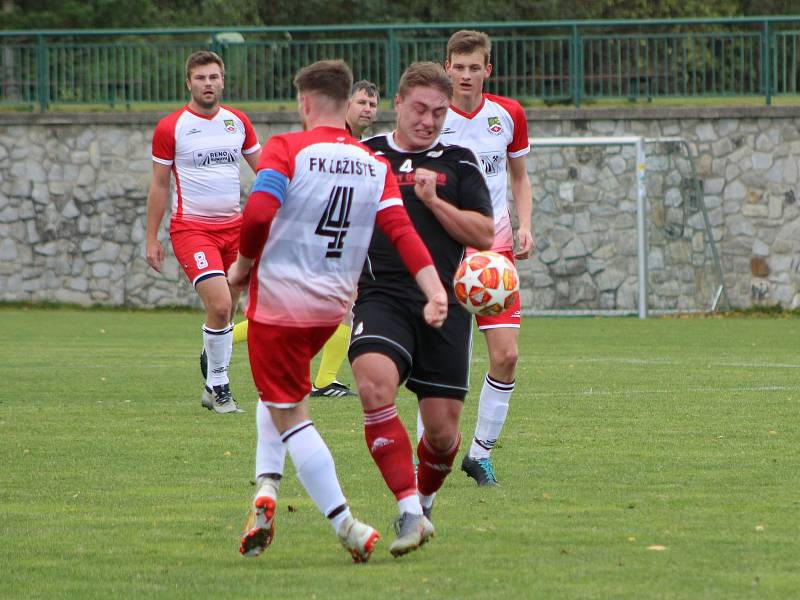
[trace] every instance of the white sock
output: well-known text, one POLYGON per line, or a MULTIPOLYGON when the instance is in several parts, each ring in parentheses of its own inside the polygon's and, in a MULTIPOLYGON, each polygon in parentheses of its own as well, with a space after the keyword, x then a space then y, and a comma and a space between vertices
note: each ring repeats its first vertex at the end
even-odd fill
POLYGON ((422 508, 431 508, 433 504, 434 500, 436 496, 436 492, 432 493, 434 494, 428 495, 419 494, 419 498, 422 508))
POLYGON ((404 498, 403 498, 398 501, 398 508, 401 515, 407 512, 413 514, 422 515, 422 506, 418 494, 412 494, 404 498))
POLYGON ((291 428, 283 433, 282 438, 295 467, 298 478, 309 495, 321 513, 331 519, 331 523, 337 531, 336 517, 329 517, 334 511, 344 506, 344 512, 349 513, 344 495, 336 475, 334 460, 327 446, 311 421, 307 420, 291 428))
POLYGON ((280 479, 274 479, 270 477, 262 477, 257 480, 256 495, 259 497, 268 496, 274 500, 278 499, 280 484, 280 479))
POLYGON ((283 443, 280 435, 273 422, 268 408, 261 400, 257 401, 256 416, 257 440, 255 471, 256 479, 261 475, 270 473, 283 475, 286 452, 286 447, 283 443))
POLYGON ((350 509, 345 504, 344 510, 334 516, 329 518, 329 520, 334 529, 337 534, 340 534, 340 530, 345 522, 349 521, 353 519, 350 509))
POLYGON ((221 385, 229 383, 227 361, 228 348, 232 341, 232 327, 228 326, 222 329, 211 329, 204 325, 203 330, 204 347, 206 352, 208 365, 206 385, 211 388, 215 385, 221 385))
POLYGON ((417 442, 421 441, 424 431, 424 426, 419 408, 418 407, 417 414, 417 425, 416 429, 417 437, 417 442))
POLYGON ((232 321, 230 324, 231 334, 229 337, 229 344, 227 349, 225 365, 229 368, 231 360, 234 343, 233 342, 233 332, 234 324, 232 321))
POLYGON ((506 419, 509 407, 509 400, 514 388, 514 382, 506 383, 495 380, 487 372, 480 396, 477 419, 474 437, 468 455, 473 458, 487 458, 499 437, 506 419))

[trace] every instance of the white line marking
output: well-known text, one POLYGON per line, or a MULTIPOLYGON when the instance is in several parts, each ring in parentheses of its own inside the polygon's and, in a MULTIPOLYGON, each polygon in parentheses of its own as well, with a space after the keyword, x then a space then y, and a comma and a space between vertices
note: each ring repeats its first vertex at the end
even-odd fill
POLYGON ((533 392, 534 397, 604 396, 624 396, 666 394, 714 393, 723 393, 734 394, 760 392, 777 392, 800 391, 800 386, 788 386, 767 385, 763 386, 737 387, 701 387, 666 389, 662 388, 656 389, 605 390, 596 390, 592 388, 581 390, 553 392, 533 392))

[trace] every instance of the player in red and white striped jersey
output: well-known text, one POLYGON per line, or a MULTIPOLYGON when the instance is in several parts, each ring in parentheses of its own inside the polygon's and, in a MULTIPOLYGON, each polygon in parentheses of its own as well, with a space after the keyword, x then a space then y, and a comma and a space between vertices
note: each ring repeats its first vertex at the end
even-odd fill
MULTIPOLYGON (((251 368, 262 407, 267 406, 271 420, 296 468, 299 480, 356 561, 367 561, 378 537, 376 530, 353 519, 340 486, 330 452, 310 419, 307 397, 310 391, 310 361, 340 323, 354 294, 375 225, 389 237, 428 300, 423 311, 428 324, 440 327, 447 315, 447 297, 430 256, 405 211, 396 180, 386 160, 375 155, 345 131, 345 114, 352 81, 351 71, 343 61, 321 61, 301 70, 295 79, 300 115, 306 131, 273 136, 264 148, 255 181, 243 215, 240 254, 227 275, 232 286, 243 286, 249 277, 248 320, 248 346, 251 368)), ((259 555, 272 540, 278 483, 273 477, 259 477, 250 520, 239 550, 245 556, 259 555)))
MULTIPOLYGON (((311 397, 329 397, 358 396, 347 387, 337 380, 337 374, 340 367, 346 357, 350 339, 352 311, 348 311, 345 319, 323 348, 320 359, 318 370, 312 385, 311 397)), ((362 139, 365 131, 370 127, 377 117, 378 105, 380 98, 377 86, 369 81, 362 80, 354 83, 348 105, 346 120, 349 131, 357 139, 362 139)))
MULTIPOLYGON (((311 393, 312 397, 334 398, 348 396, 357 396, 345 385, 337 380, 337 374, 347 354, 351 330, 351 311, 347 311, 345 318, 323 347, 316 376, 313 380, 311 393)), ((370 127, 377 116, 379 93, 376 85, 366 80, 360 80, 353 84, 346 117, 347 128, 353 137, 361 139, 366 129, 370 127)), ((235 325, 233 333, 234 344, 247 340, 248 320, 243 320, 235 325)), ((201 358, 201 370, 205 377, 206 367, 201 358)))
MULTIPOLYGON (((495 241, 492 249, 507 256, 510 260, 527 258, 534 247, 531 227, 532 195, 525 159, 529 149, 526 114, 517 101, 483 92, 483 84, 493 71, 490 60, 491 42, 485 33, 463 30, 452 35, 448 42, 445 67, 454 85, 453 101, 441 135, 442 142, 457 144, 470 148, 480 159, 492 197, 495 225, 495 241), (508 203, 507 188, 510 183, 518 219, 517 235, 518 247, 515 253, 508 203)), ((472 444, 462 463, 462 469, 480 485, 497 485, 490 454, 506 420, 510 397, 513 390, 518 351, 518 333, 521 320, 519 301, 505 313, 496 317, 476 317, 477 322, 486 339, 490 362, 479 400, 478 418, 472 444)))
POLYGON ((159 121, 154 133, 152 146, 153 168, 147 207, 146 258, 152 268, 160 272, 164 257, 164 250, 158 238, 158 232, 169 200, 170 178, 174 175, 170 232, 174 254, 203 302, 206 312, 203 328, 204 351, 208 361, 207 378, 201 401, 206 408, 220 413, 241 412, 230 391, 228 369, 232 348, 232 322, 239 296, 228 287, 225 275, 238 250, 241 215, 239 163, 242 155, 255 172, 261 148, 249 119, 241 111, 219 105, 224 86, 224 63, 214 52, 202 51, 191 54, 186 63, 186 84, 192 98, 187 105, 159 121))

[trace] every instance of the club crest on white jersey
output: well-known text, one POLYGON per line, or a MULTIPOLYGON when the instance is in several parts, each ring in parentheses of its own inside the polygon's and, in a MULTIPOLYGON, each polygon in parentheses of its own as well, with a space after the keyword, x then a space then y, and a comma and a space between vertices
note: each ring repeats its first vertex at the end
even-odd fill
POLYGON ((481 105, 472 113, 468 114, 450 106, 440 138, 443 143, 459 145, 471 149, 480 160, 492 199, 495 224, 495 239, 492 249, 499 252, 513 249, 513 237, 507 199, 508 190, 507 159, 526 155, 530 150, 528 138, 527 121, 525 112, 516 100, 484 93, 481 105))
POLYGON ((239 218, 241 197, 239 164, 242 156, 258 151, 261 147, 251 123, 244 113, 221 105, 213 117, 196 114, 186 106, 160 120, 153 135, 152 157, 154 162, 172 167, 175 182, 172 201, 172 219, 223 222, 239 218))

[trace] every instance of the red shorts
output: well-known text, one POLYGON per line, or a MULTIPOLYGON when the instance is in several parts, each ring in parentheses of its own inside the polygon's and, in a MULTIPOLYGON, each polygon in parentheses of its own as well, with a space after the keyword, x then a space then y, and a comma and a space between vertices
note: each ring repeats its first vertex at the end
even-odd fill
MULTIPOLYGON (((520 297, 518 294, 517 300, 509 309, 500 315, 492 316, 486 316, 476 315, 476 320, 479 330, 483 330, 497 328, 519 328, 521 323, 521 304, 520 297)), ((510 260, 512 264, 516 264, 512 250, 506 251, 497 251, 497 253, 502 255, 510 260)))
POLYGON ((271 324, 265 324, 250 320, 248 324, 248 349, 252 374, 259 397, 268 406, 287 408, 299 404, 311 391, 310 371, 310 362, 337 328, 338 324, 321 327, 287 327, 271 324))
POLYGON ((173 250, 176 257, 191 283, 195 285, 201 280, 214 275, 225 275, 229 267, 237 257, 239 245, 241 219, 222 224, 202 223, 195 221, 172 221, 170 225, 170 234, 173 250))

